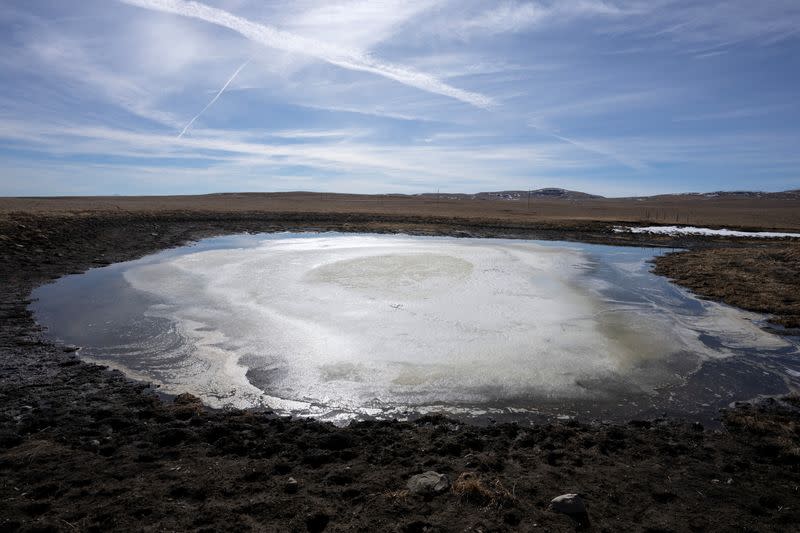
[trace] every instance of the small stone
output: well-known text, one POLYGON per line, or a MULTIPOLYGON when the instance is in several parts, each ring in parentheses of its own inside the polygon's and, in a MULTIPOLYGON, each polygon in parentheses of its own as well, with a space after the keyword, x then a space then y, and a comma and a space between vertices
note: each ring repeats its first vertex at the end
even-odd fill
POLYGON ((446 475, 438 473, 434 471, 428 471, 411 477, 407 484, 408 490, 413 494, 428 495, 441 493, 447 490, 450 486, 450 480, 446 475))
POLYGON ((284 492, 289 494, 293 494, 297 493, 299 488, 299 484, 297 480, 292 477, 289 477, 286 482, 284 486, 284 492))
POLYGON ((586 514, 586 507, 581 497, 576 494, 563 494, 551 500, 550 507, 553 511, 569 515, 582 515, 586 514))

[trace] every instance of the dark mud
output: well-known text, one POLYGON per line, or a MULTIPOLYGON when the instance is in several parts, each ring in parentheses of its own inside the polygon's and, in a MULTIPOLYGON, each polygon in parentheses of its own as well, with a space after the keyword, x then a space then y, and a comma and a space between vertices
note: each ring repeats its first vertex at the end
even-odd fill
POLYGON ((342 429, 317 422, 279 418, 267 412, 209 411, 188 396, 162 400, 154 390, 101 367, 80 362, 70 348, 46 343, 27 310, 29 290, 50 279, 99 265, 126 260, 193 239, 230 232, 318 229, 569 239, 620 244, 684 247, 697 245, 685 240, 614 235, 603 223, 510 226, 500 221, 471 221, 467 224, 448 219, 335 215, 196 214, 158 213, 111 215, 53 216, 9 216, 0 221, 0 530, 7 531, 227 531, 567 531, 590 528, 597 531, 792 531, 800 528, 800 415, 796 398, 743 406, 724 414, 724 430, 711 430, 674 420, 633 421, 625 425, 558 422, 531 427, 508 424, 474 427, 431 416, 412 423, 364 422, 342 429), (409 477, 431 469, 463 481, 453 490, 434 496, 415 496, 404 490, 409 477), (551 498, 569 492, 582 494, 588 510, 589 525, 546 509, 551 498))

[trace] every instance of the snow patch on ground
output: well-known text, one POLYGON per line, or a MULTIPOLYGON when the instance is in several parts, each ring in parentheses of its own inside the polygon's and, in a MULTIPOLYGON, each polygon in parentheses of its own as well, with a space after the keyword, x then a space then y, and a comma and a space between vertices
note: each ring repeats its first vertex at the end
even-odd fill
POLYGON ((674 235, 693 235, 714 236, 737 237, 762 238, 800 238, 800 233, 772 232, 753 232, 723 229, 716 229, 688 226, 649 226, 645 227, 618 227, 614 228, 614 232, 621 233, 644 233, 674 235))

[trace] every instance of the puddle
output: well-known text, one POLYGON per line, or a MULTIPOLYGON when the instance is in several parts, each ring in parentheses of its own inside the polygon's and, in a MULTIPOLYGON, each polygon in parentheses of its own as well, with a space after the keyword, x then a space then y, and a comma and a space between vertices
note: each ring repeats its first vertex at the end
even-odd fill
POLYGON ((616 420, 671 414, 708 422, 729 403, 765 394, 781 394, 800 385, 798 341, 760 330, 762 316, 698 299, 650 272, 648 262, 660 250, 557 242, 378 235, 284 233, 222 237, 60 279, 34 291, 33 311, 53 339, 81 346, 80 357, 119 369, 134 378, 152 381, 168 393, 192 392, 213 407, 269 407, 281 413, 315 417, 343 424, 352 419, 376 417, 402 418, 441 411, 460 418, 530 421, 551 417, 616 420))

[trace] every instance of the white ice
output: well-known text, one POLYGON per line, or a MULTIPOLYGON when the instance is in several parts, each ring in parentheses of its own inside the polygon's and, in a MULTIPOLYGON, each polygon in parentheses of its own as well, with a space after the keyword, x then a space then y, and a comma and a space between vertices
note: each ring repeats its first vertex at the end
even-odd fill
POLYGON ((148 313, 176 320, 185 338, 195 346, 190 360, 176 367, 172 378, 161 382, 166 392, 193 392, 212 405, 268 405, 277 410, 309 413, 333 418, 388 408, 499 401, 523 397, 593 397, 604 384, 623 382, 633 389, 646 391, 678 379, 674 360, 684 357, 693 365, 703 358, 730 356, 728 349, 712 350, 698 340, 700 323, 704 331, 732 328, 738 332, 737 344, 775 346, 778 338, 762 332, 738 312, 708 302, 704 317, 684 316, 660 308, 634 307, 602 297, 597 288, 583 279, 590 262, 582 251, 521 241, 356 235, 269 239, 252 248, 195 252, 127 270, 124 277, 137 289, 158 295, 167 304, 153 307, 148 313))
POLYGON ((800 233, 770 232, 754 232, 724 229, 716 229, 688 226, 648 226, 646 227, 624 227, 614 228, 615 232, 647 233, 673 235, 696 235, 757 238, 800 238, 800 233))

